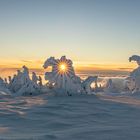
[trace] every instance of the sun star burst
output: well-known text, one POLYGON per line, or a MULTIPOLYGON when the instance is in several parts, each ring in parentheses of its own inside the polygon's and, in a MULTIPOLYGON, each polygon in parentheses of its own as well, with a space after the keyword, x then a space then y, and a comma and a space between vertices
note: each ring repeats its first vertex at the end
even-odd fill
POLYGON ((60 68, 58 68, 60 73, 65 73, 69 70, 68 69, 67 63, 60 63, 58 67, 60 68))

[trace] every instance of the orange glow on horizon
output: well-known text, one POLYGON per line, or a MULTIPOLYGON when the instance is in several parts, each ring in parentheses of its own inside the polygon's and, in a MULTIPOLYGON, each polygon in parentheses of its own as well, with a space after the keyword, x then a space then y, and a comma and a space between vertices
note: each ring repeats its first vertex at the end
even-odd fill
MULTIPOLYGON (((121 71, 129 72, 131 71, 138 66, 137 65, 135 62, 129 63, 130 62, 126 63, 122 64, 123 63, 111 64, 108 63, 104 64, 91 64, 88 62, 74 62, 74 68, 76 72, 76 73, 83 72, 98 72, 98 71, 102 72, 109 71, 107 72, 118 71, 118 72, 121 71)), ((23 65, 26 65, 28 68, 38 72, 40 71, 41 74, 44 74, 45 71, 42 66, 44 62, 43 60, 39 61, 41 60, 0 60, 0 76, 2 76, 4 72, 5 73, 10 74, 10 70, 12 74, 13 73, 17 70, 15 69, 21 69, 23 65)), ((63 63, 60 67, 60 68, 62 71, 66 71, 67 70, 67 66, 64 64, 63 63)))
POLYGON ((129 62, 125 64, 119 63, 121 64, 117 63, 119 64, 76 64, 74 65, 76 70, 80 71, 81 70, 86 70, 84 69, 89 70, 115 70, 122 71, 122 70, 126 71, 130 71, 138 66, 136 65, 138 64, 133 63, 129 63, 129 62))

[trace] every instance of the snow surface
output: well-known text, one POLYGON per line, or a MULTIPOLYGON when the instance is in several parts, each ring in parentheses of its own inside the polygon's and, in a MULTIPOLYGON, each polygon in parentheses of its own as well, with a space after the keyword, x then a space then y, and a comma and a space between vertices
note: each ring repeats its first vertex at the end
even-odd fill
POLYGON ((12 98, 4 97, 1 99, 0 110, 0 139, 9 140, 67 140, 87 140, 85 139, 94 140, 107 140, 111 139, 116 140, 120 139, 121 140, 138 140, 140 137, 139 129, 140 131, 140 99, 136 97, 122 96, 124 97, 103 96, 99 95, 96 97, 93 95, 85 95, 63 96, 47 96, 46 94, 34 97, 20 97, 12 98))
POLYGON ((10 75, 8 80, 0 78, 0 140, 56 140, 87 140, 85 139, 94 140, 123 140, 139 140, 140 136, 139 129, 140 131, 140 64, 140 57, 135 55, 129 58, 130 61, 137 61, 138 66, 127 78, 117 79, 108 78, 108 80, 103 79, 106 83, 98 85, 98 76, 89 76, 83 82, 75 73, 72 65, 72 61, 63 56, 59 59, 51 57, 45 61, 44 68, 52 67, 52 72, 46 72, 45 77, 48 81, 47 85, 43 85, 41 77, 36 75, 33 71, 31 79, 29 76, 29 69, 24 65, 22 71, 18 70, 16 75, 12 77, 10 75), (58 64, 64 62, 68 65, 70 71, 67 75, 63 73, 57 76, 55 72, 58 71, 58 64), (93 81, 95 85, 94 88, 90 88, 93 81), (68 90, 70 94, 66 94, 68 90))

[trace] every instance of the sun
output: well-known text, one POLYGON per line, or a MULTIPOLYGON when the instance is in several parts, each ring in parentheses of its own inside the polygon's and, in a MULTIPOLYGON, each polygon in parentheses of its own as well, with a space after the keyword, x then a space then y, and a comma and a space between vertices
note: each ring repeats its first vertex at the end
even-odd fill
POLYGON ((66 67, 63 63, 62 65, 60 65, 61 70, 65 71, 66 67))
POLYGON ((59 63, 59 71, 62 72, 66 72, 67 70, 67 65, 65 63, 61 63, 60 65, 59 63))

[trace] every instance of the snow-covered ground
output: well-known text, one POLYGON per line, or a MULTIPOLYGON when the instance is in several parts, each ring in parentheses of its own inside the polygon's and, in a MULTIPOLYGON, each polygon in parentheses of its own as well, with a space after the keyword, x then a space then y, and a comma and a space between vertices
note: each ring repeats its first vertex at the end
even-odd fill
POLYGON ((63 96, 48 96, 44 94, 44 95, 33 97, 17 97, 15 98, 3 95, 1 98, 0 109, 0 139, 9 140, 56 140, 87 140, 110 140, 123 140, 136 140, 140 138, 140 132, 139 134, 140 126, 140 101, 139 97, 135 96, 119 96, 99 95, 96 97, 93 95, 85 95, 63 96))

